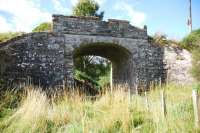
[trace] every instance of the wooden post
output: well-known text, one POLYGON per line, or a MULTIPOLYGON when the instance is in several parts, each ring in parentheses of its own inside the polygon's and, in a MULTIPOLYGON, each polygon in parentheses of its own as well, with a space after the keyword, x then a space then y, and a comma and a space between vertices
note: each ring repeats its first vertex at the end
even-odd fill
POLYGON ((194 117, 195 121, 195 127, 199 128, 200 120, 200 113, 199 100, 198 91, 197 90, 193 90, 192 92, 193 104, 194 111, 194 115, 195 119, 194 117))
POLYGON ((136 95, 140 94, 138 92, 138 85, 136 83, 135 87, 136 91, 136 95))
POLYGON ((162 80, 160 76, 159 81, 159 86, 161 89, 162 85, 162 80))
POLYGON ((63 83, 63 90, 65 90, 66 82, 64 78, 63 83))
POLYGON ((161 105, 162 113, 164 117, 167 115, 166 102, 165 90, 163 88, 161 91, 161 105))

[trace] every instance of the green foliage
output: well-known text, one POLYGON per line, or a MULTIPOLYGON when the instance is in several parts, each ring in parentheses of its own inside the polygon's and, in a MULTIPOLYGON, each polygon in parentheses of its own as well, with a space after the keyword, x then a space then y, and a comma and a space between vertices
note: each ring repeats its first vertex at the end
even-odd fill
POLYGON ((106 59, 100 58, 95 58, 95 56, 83 56, 81 57, 77 57, 75 60, 75 65, 78 70, 84 72, 95 80, 99 80, 99 76, 103 76, 107 74, 110 69, 110 63, 106 61, 104 60, 106 59), (96 61, 98 62, 95 62, 96 61))
POLYGON ((21 96, 22 93, 19 91, 18 91, 4 90, 6 91, 0 90, 0 122, 1 120, 1 119, 5 119, 9 116, 13 114, 14 110, 14 109, 18 107, 21 101, 22 97, 21 98, 22 94, 21 96))
POLYGON ((100 86, 97 81, 92 78, 85 73, 86 72, 80 72, 82 71, 75 70, 75 78, 81 81, 81 80, 84 81, 90 82, 91 84, 95 86, 95 88, 96 88, 100 89, 100 86))
MULTIPOLYGON (((94 80, 89 80, 92 84, 96 85, 96 82, 98 85, 99 80, 107 74, 107 71, 109 71, 110 66, 105 65, 101 62, 98 64, 92 63, 93 57, 94 56, 83 56, 81 57, 77 57, 75 60, 75 71, 79 71, 83 72, 82 74, 82 78, 85 78, 80 80, 86 80, 86 76, 87 77, 87 81, 88 79, 92 79, 94 80), (83 76, 84 74, 85 76, 83 76)), ((79 2, 73 8, 73 15, 78 16, 95 16, 101 18, 99 19, 103 19, 104 13, 105 12, 101 12, 98 14, 99 7, 98 3, 93 0, 79 0, 79 2)), ((105 82, 106 85, 106 82, 101 80, 100 84, 101 84, 102 87, 105 82)))
MULTIPOLYGON (((101 87, 105 86, 110 82, 109 78, 110 74, 110 67, 111 67, 109 62, 105 59, 101 58, 95 58, 95 56, 82 56, 75 58, 75 73, 78 72, 78 73, 82 72, 82 78, 83 78, 83 75, 87 75, 88 79, 93 79, 87 81, 93 81, 90 83, 96 83, 94 84, 95 86, 97 82, 101 87), (96 82, 93 82, 94 81, 96 82)), ((86 78, 82 79, 81 78, 78 79, 82 80, 86 80, 86 78)))
POLYGON ((108 72, 104 75, 99 77, 98 84, 99 82, 100 86, 104 88, 104 87, 108 87, 110 84, 110 79, 111 81, 110 77, 111 73, 110 74, 110 65, 109 68, 108 66, 109 70, 106 71, 108 72))
POLYGON ((4 42, 13 38, 17 36, 21 36, 21 35, 25 33, 23 32, 6 32, 4 33, 0 33, 0 43, 3 42, 4 42))
POLYGON ((194 78, 198 81, 200 81, 200 48, 199 47, 195 49, 192 51, 192 67, 191 72, 194 78))
POLYGON ((52 31, 52 23, 47 22, 43 22, 45 23, 42 23, 33 29, 32 32, 48 32, 52 31))
MULTIPOLYGON (((181 132, 185 133, 190 132, 199 132, 194 125, 194 116, 191 95, 192 89, 190 86, 169 85, 163 86, 166 94, 167 114, 165 119, 163 116, 160 104, 160 91, 155 88, 150 92, 147 93, 146 97, 133 95, 130 99, 128 93, 123 91, 124 87, 118 88, 114 88, 114 93, 107 92, 95 100, 90 100, 86 97, 75 93, 73 95, 69 94, 63 95, 58 99, 48 99, 45 93, 38 90, 40 88, 33 88, 37 90, 29 90, 31 89, 26 87, 27 92, 22 95, 23 99, 17 107, 16 106, 10 107, 9 102, 5 102, 3 97, 0 102, 9 104, 0 114, 0 132, 4 133, 11 132, 18 132, 22 133, 29 132, 58 132, 62 133, 69 132, 81 132, 104 133, 110 133, 117 132, 122 133, 142 132, 140 133, 169 132, 181 132), (148 98, 149 107, 147 110, 146 102, 146 98, 148 98)), ((5 94, 9 97, 10 94, 5 94)), ((13 97, 9 99, 12 101, 13 97)))
POLYGON ((194 85, 193 89, 198 91, 199 93, 200 91, 200 83, 196 83, 198 84, 194 85))
POLYGON ((99 11, 99 7, 98 3, 93 0, 79 0, 78 4, 73 8, 73 15, 78 16, 95 16, 100 18, 103 19, 104 13, 105 12, 100 12, 100 14, 97 13, 98 9, 99 11))
POLYGON ((192 52, 192 67, 191 72, 194 78, 198 81, 200 81, 200 68, 199 70, 200 66, 200 29, 196 30, 193 31, 181 41, 180 46, 186 49, 187 49, 192 52))
POLYGON ((192 31, 192 33, 191 33, 182 40, 180 44, 181 46, 182 47, 189 50, 192 50, 197 48, 200 47, 200 29, 192 31))

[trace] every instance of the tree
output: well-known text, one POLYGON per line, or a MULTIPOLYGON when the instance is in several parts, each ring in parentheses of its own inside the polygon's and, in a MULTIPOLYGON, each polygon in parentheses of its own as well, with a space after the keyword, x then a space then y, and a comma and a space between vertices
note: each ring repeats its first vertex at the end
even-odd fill
MULTIPOLYGON (((110 63, 106 62, 108 61, 104 59, 99 57, 89 56, 83 56, 81 57, 76 57, 75 62, 74 60, 75 66, 75 77, 77 76, 76 72, 82 72, 82 77, 81 75, 82 80, 85 80, 92 79, 98 83, 102 86, 108 82, 106 77, 110 71, 110 63), (86 79, 84 78, 87 77, 86 79), (84 75, 86 76, 83 76, 84 75)), ((103 20, 104 12, 100 12, 98 15, 99 5, 93 0, 79 0, 79 1, 76 6, 73 7, 73 15, 76 16, 93 16, 98 17, 103 20)), ((93 83, 95 82, 90 82, 93 83)))
POLYGON ((33 29, 32 32, 48 32, 52 30, 51 26, 52 28, 52 24, 48 22, 43 22, 45 23, 42 23, 33 29))
POLYGON ((73 15, 78 16, 95 16, 101 18, 99 19, 103 19, 104 13, 105 12, 100 12, 99 14, 97 13, 99 9, 99 7, 98 3, 97 3, 93 0, 79 0, 78 4, 73 8, 73 15))

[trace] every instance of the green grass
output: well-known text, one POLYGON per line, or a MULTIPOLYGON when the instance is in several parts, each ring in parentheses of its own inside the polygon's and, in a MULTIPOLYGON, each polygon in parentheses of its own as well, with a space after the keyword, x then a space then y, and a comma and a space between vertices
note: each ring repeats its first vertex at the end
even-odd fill
POLYGON ((0 33, 0 43, 7 41, 15 37, 20 36, 24 34, 24 32, 6 32, 4 33, 0 33))
MULTIPOLYGON (((48 133, 53 132, 63 133, 67 132, 72 133, 112 133, 128 133, 137 132, 141 133, 168 132, 179 132, 183 133, 194 132, 198 132, 198 129, 195 129, 194 124, 193 108, 192 103, 192 98, 191 96, 192 90, 190 86, 170 85, 164 87, 166 94, 167 114, 164 118, 161 112, 160 93, 160 89, 155 87, 152 91, 147 93, 148 103, 147 107, 145 96, 134 96, 130 97, 128 93, 123 91, 124 87, 118 88, 112 94, 108 91, 96 100, 90 100, 86 97, 77 93, 73 95, 66 92, 63 96, 49 99, 45 94, 45 93, 31 87, 25 88, 27 91, 21 95, 20 102, 17 104, 6 106, 5 105, 0 107, 0 132, 7 133, 19 132, 22 133, 30 132, 37 133, 48 133)), ((8 99, 4 99, 7 101, 1 100, 0 104, 11 103, 8 99)), ((7 93, 7 96, 12 98, 9 100, 13 101, 15 95, 7 93)))

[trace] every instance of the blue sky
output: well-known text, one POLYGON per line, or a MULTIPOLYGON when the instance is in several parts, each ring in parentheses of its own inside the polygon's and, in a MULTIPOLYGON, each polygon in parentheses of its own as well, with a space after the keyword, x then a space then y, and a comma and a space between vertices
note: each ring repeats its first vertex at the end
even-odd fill
MULTIPOLYGON (((131 24, 140 27, 147 25, 148 29, 148 34, 151 35, 158 33, 166 34, 169 38, 176 39, 180 39, 189 33, 187 25, 188 11, 188 0, 96 0, 100 6, 100 10, 105 11, 104 21, 110 18, 130 20, 131 24)), ((51 21, 52 14, 61 14, 70 15, 71 13, 72 7, 76 4, 78 0, 0 0, 0 32, 15 31, 22 31, 29 32, 37 25, 42 22, 51 21)), ((194 29, 200 28, 200 0, 192 0, 193 14, 193 25, 194 29)))

